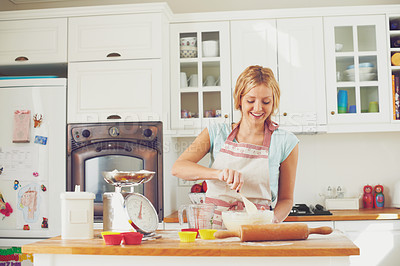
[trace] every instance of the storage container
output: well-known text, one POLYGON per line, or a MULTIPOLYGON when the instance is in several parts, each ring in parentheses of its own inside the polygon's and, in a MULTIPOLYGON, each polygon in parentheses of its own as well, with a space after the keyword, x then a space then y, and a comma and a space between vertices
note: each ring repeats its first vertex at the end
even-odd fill
POLYGON ((61 199, 61 239, 92 239, 94 234, 93 234, 94 200, 95 196, 94 193, 88 192, 80 192, 80 186, 76 186, 74 192, 65 192, 60 195, 61 199))

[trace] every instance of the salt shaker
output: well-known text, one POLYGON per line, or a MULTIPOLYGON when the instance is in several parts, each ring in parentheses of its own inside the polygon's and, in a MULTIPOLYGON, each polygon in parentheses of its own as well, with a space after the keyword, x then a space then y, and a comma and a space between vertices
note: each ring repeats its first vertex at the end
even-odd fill
POLYGON ((344 198, 344 192, 342 188, 340 187, 342 186, 338 186, 336 190, 337 194, 337 198, 344 198))
POLYGON ((328 185, 327 192, 327 197, 328 199, 333 198, 333 191, 331 187, 329 186, 328 185))

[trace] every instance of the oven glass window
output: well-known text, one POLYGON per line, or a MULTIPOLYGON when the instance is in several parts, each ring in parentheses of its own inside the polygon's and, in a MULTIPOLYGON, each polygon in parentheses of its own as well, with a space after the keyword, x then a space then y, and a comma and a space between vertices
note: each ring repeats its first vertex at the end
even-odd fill
MULTIPOLYGON (((115 189, 113 185, 106 183, 101 172, 106 171, 111 171, 115 170, 122 171, 136 171, 143 170, 144 164, 143 159, 138 158, 130 156, 118 155, 109 155, 107 156, 97 157, 89 159, 85 161, 85 188, 87 192, 91 192, 95 194, 95 202, 102 202, 103 192, 113 192, 115 189)), ((132 191, 143 194, 143 184, 137 186, 131 187, 122 188, 122 191, 132 191)))

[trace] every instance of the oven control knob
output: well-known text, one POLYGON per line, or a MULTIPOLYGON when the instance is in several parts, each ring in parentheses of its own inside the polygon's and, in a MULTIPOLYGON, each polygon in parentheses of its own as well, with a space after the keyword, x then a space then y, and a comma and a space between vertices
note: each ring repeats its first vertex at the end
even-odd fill
POLYGON ((88 138, 90 135, 90 131, 86 129, 82 131, 82 136, 86 138, 88 138))
POLYGON ((146 137, 151 137, 153 133, 151 129, 146 129, 143 131, 143 135, 146 137))
POLYGON ((109 128, 109 131, 108 132, 111 137, 116 137, 120 135, 120 132, 118 128, 113 126, 114 127, 109 128))

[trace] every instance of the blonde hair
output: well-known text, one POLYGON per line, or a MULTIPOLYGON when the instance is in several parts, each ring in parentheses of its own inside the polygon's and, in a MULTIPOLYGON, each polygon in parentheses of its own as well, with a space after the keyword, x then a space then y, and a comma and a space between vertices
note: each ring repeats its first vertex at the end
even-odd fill
MULTIPOLYGON (((279 107, 280 97, 280 89, 278 84, 271 69, 262 67, 263 66, 254 65, 246 68, 240 75, 237 80, 233 96, 234 100, 234 106, 236 110, 241 110, 241 103, 242 97, 248 93, 252 89, 257 86, 262 85, 272 89, 273 97, 273 107, 271 115, 274 114, 276 113, 279 107)), ((271 116, 266 119, 271 120, 271 116)))

